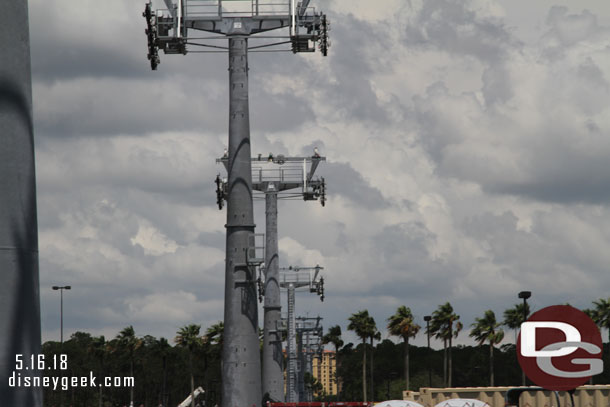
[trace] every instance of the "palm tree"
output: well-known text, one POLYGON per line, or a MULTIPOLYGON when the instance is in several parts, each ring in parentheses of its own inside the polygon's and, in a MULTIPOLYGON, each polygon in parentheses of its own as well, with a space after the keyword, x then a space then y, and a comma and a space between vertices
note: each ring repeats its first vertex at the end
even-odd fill
POLYGON ((339 348, 345 344, 341 338, 342 333, 340 325, 336 325, 329 328, 328 333, 324 335, 322 340, 323 344, 327 344, 332 343, 335 349, 336 354, 339 348))
MULTIPOLYGON (((224 341, 224 325, 223 321, 219 321, 207 328, 205 335, 205 342, 207 345, 207 352, 203 354, 206 356, 206 367, 209 360, 208 355, 213 362, 214 359, 219 360, 220 370, 221 373, 223 369, 222 352, 224 341)), ((218 400, 217 404, 222 405, 222 400, 218 400)), ((218 392, 219 396, 222 392, 218 392)))
POLYGON ((369 321, 368 325, 370 342, 371 349, 370 356, 370 367, 369 371, 370 375, 370 397, 373 402, 375 397, 374 388, 374 360, 373 362, 374 356, 374 346, 373 341, 376 340, 378 341, 381 340, 381 333, 377 330, 376 323, 373 317, 369 317, 369 321))
MULTIPOLYGON (((103 335, 99 337, 95 337, 91 343, 88 350, 99 360, 100 364, 99 377, 102 378, 104 373, 104 361, 107 351, 107 344, 103 335)), ((102 390, 103 386, 99 386, 99 407, 102 407, 103 403, 102 398, 102 390)))
POLYGON ((363 355, 362 372, 362 377, 363 399, 365 403, 367 400, 366 377, 366 339, 370 337, 370 317, 367 310, 363 310, 351 315, 348 320, 349 320, 348 330, 354 331, 358 337, 362 340, 363 355))
POLYGON ((191 388, 191 406, 195 407, 194 386, 193 360, 193 352, 199 347, 203 345, 203 339, 199 336, 201 325, 191 324, 181 328, 177 331, 177 335, 174 340, 177 345, 188 349, 189 357, 189 364, 191 388))
MULTIPOLYGON (((134 361, 134 355, 136 350, 141 347, 142 343, 143 343, 141 339, 135 336, 135 332, 133 326, 130 325, 122 330, 117 336, 116 338, 120 347, 125 348, 129 351, 130 363, 130 376, 133 377, 134 361)), ((130 406, 133 406, 134 402, 134 387, 130 387, 130 406)))
MULTIPOLYGON (((519 303, 515 304, 513 308, 510 308, 504 311, 504 320, 503 324, 514 331, 515 341, 515 348, 517 343, 517 335, 518 330, 523 322, 525 322, 526 318, 530 313, 530 309, 529 304, 525 303, 519 303)), ((522 371, 522 384, 525 385, 526 383, 526 378, 525 373, 526 372, 522 371)))
POLYGON ((218 345, 222 349, 223 342, 224 336, 224 325, 223 321, 218 321, 217 323, 212 325, 208 328, 207 328, 205 336, 206 336, 207 340, 210 344, 218 345))
POLYGON ((313 394, 317 396, 325 396, 324 388, 321 382, 319 382, 310 372, 305 372, 303 380, 306 389, 313 394))
POLYGON ((606 299, 600 299, 597 301, 592 302, 595 306, 595 316, 594 321, 598 324, 600 328, 604 328, 608 329, 608 333, 609 341, 610 343, 610 298, 606 299))
POLYGON ((434 335, 436 339, 442 339, 444 348, 444 382, 447 387, 451 387, 452 379, 452 339, 457 337, 463 326, 459 320, 460 317, 454 313, 453 308, 449 302, 442 305, 439 305, 437 310, 433 312, 430 327, 430 333, 434 335))
MULTIPOLYGON (((600 317, 597 309, 593 309, 588 308, 581 310, 589 317, 590 317, 597 326, 600 327, 600 317)), ((594 376, 591 376, 589 380, 589 384, 592 385, 594 384, 594 376)))
POLYGON ((608 342, 610 348, 610 298, 604 299, 603 298, 593 302, 594 306, 595 306, 594 313, 595 318, 593 318, 595 323, 600 327, 600 330, 604 328, 608 329, 608 342))
POLYGON ((404 373, 406 385, 406 389, 409 390, 409 338, 414 338, 421 328, 419 325, 414 322, 414 318, 410 309, 403 305, 398 308, 395 314, 388 318, 388 323, 387 328, 390 334, 390 335, 402 337, 404 341, 404 373))
POLYGON ((168 352, 171 347, 166 338, 162 337, 155 341, 154 345, 155 353, 160 354, 162 358, 162 382, 160 396, 160 404, 166 407, 167 403, 167 356, 168 352))
MULTIPOLYGON (((503 325, 510 329, 514 330, 515 338, 515 344, 517 341, 517 332, 523 322, 525 322, 524 317, 524 303, 519 303, 510 308, 504 311, 504 318, 503 325)), ((529 315, 530 311, 529 304, 525 303, 525 315, 529 315)))
POLYGON ((490 382, 490 386, 494 387, 494 380, 493 357, 494 345, 500 343, 504 337, 504 333, 502 329, 498 329, 502 324, 496 321, 495 313, 491 310, 486 310, 483 318, 476 318, 474 323, 470 326, 474 327, 471 331, 469 336, 474 338, 481 347, 485 342, 489 342, 489 362, 490 382))
MULTIPOLYGON (((341 386, 339 384, 339 380, 337 376, 339 369, 339 356, 338 352, 339 348, 343 346, 344 342, 341 338, 342 333, 339 324, 334 326, 330 327, 327 334, 323 336, 322 340, 323 344, 332 343, 335 349, 335 382, 337 383, 338 395, 338 400, 341 400, 340 394, 341 390, 341 386)), ((318 365, 321 366, 321 363, 318 365)))

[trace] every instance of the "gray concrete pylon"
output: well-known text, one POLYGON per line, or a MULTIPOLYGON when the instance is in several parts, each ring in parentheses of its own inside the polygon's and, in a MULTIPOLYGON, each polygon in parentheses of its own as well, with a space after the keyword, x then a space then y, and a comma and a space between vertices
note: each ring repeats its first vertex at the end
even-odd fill
POLYGON ((2 58, 0 65, 0 282, 0 392, 0 406, 42 406, 42 392, 40 387, 27 387, 16 383, 12 388, 9 380, 14 373, 22 378, 41 375, 39 370, 18 370, 17 354, 25 364, 30 361, 30 357, 41 353, 40 303, 39 296, 38 247, 33 121, 32 114, 31 77, 28 11, 27 0, 14 0, 3 3, 0 15, 0 54, 2 58))
POLYGON ((275 401, 284 401, 284 387, 282 341, 277 325, 281 318, 281 305, 279 279, 278 234, 278 228, 277 224, 278 214, 277 204, 278 196, 278 186, 270 182, 265 193, 266 221, 265 240, 265 286, 264 309, 264 336, 263 351, 262 390, 263 395, 267 395, 275 401))
POLYGON ((252 196, 250 133, 249 127, 247 38, 242 36, 229 37, 229 85, 230 93, 229 124, 227 218, 224 326, 224 341, 222 353, 222 407, 261 407, 261 372, 256 283, 255 275, 247 263, 248 249, 254 242, 254 226, 252 196))

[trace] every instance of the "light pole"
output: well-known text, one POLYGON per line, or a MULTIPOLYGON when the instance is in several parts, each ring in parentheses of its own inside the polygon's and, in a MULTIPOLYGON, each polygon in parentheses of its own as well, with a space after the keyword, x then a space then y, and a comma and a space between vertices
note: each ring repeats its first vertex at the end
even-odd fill
MULTIPOLYGON (((522 291, 518 293, 518 298, 523 299, 523 322, 526 322, 528 313, 527 310, 527 299, 531 297, 531 292, 529 291, 522 291)), ((522 386, 526 386, 526 380, 525 373, 526 372, 522 371, 522 386)))
POLYGON ((53 286, 52 289, 55 290, 59 290, 60 292, 60 341, 63 346, 63 290, 70 290, 72 286, 53 286))
MULTIPOLYGON (((427 343, 428 347, 428 351, 430 352, 430 329, 429 325, 431 318, 430 314, 426 316, 424 316, 424 320, 426 321, 427 343)), ((431 388, 431 366, 432 365, 428 364, 429 388, 430 386, 431 388)))

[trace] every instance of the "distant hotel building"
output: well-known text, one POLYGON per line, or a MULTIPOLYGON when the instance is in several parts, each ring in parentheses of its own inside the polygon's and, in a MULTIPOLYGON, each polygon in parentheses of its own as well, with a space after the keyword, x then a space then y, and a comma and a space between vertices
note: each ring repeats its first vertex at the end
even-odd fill
POLYGON ((334 351, 324 350, 321 358, 313 358, 313 375, 322 385, 326 395, 337 395, 338 391, 338 384, 335 376, 336 372, 336 356, 334 351))

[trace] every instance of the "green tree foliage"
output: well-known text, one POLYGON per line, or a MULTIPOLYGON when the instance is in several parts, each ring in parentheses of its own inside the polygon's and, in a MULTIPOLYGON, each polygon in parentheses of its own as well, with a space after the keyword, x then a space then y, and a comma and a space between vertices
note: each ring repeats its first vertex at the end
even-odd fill
POLYGON ((485 342, 489 342, 489 368, 490 386, 494 386, 494 366, 493 362, 494 352, 494 345, 499 344, 504 337, 504 333, 502 329, 500 329, 501 323, 497 322, 494 312, 491 310, 486 310, 483 318, 476 318, 469 336, 474 338, 481 347, 485 342))
POLYGON ((529 304, 519 303, 510 308, 505 310, 503 316, 504 316, 503 325, 510 329, 515 331, 515 342, 516 344, 517 331, 520 327, 523 322, 525 322, 524 315, 524 305, 525 307, 525 315, 530 315, 530 309, 529 304))
MULTIPOLYGON (((158 339, 148 335, 138 338, 143 342, 135 351, 133 373, 135 379, 134 406, 155 407, 159 405, 174 406, 183 401, 190 393, 189 359, 189 348, 171 344, 163 338, 158 339)), ((99 376, 103 361, 103 375, 110 377, 130 377, 129 351, 120 347, 116 338, 106 342, 105 350, 101 347, 102 339, 79 331, 61 346, 59 342, 51 341, 42 344, 46 360, 52 360, 53 355, 68 354, 68 367, 67 371, 49 370, 44 373, 52 377, 69 376, 88 376, 90 371, 99 376)), ((386 338, 371 349, 367 346, 367 352, 374 352, 374 394, 367 394, 368 398, 377 400, 400 399, 405 388, 404 374, 404 343, 396 344, 386 338)), ((212 335, 214 339, 193 353, 193 373, 196 385, 205 388, 206 405, 221 405, 220 394, 221 383, 220 379, 221 335, 212 335)), ((489 382, 487 354, 478 347, 458 346, 453 350, 454 368, 453 386, 486 386, 489 382)), ((362 401, 362 377, 361 370, 363 346, 348 343, 338 348, 341 363, 338 369, 338 376, 342 385, 341 401, 362 401)), ((414 389, 428 386, 428 367, 432 366, 432 386, 443 387, 443 350, 431 350, 410 344, 410 386, 414 389)), ((83 407, 100 406, 99 388, 75 387, 62 392, 48 388, 44 388, 44 404, 47 407, 60 405, 60 393, 63 393, 64 406, 83 407)), ((503 367, 494 372, 494 383, 501 386, 516 386, 520 384, 521 371, 516 361, 515 346, 511 345, 494 351, 494 364, 503 367)), ((102 406, 107 407, 129 405, 130 388, 103 388, 102 406)), ((607 371, 595 377, 597 382, 606 383, 610 378, 607 371)), ((318 394, 318 401, 338 400, 336 396, 318 394)))
MULTIPOLYGON (((596 301, 593 301, 594 309, 588 309, 583 311, 599 326, 600 330, 606 329, 608 332, 608 342, 605 351, 602 352, 602 355, 610 353, 610 298, 606 299, 602 298, 596 301)), ((606 381, 610 376, 608 369, 605 369, 604 373, 595 377, 595 380, 599 383, 604 383, 604 381, 597 381, 600 380, 605 380, 601 378, 604 377, 606 381)), ((607 356, 606 364, 610 364, 610 356, 607 356)))
POLYGON ((375 328, 371 324, 371 318, 369 315, 368 310, 363 310, 353 314, 349 318, 348 330, 354 331, 358 337, 362 340, 362 350, 363 354, 362 361, 362 393, 363 401, 367 402, 366 373, 366 340, 374 334, 375 328))
POLYGON ((189 366, 191 390, 191 406, 195 407, 194 387, 193 356, 194 352, 204 346, 204 339, 200 335, 201 325, 191 324, 179 329, 174 340, 177 345, 188 349, 189 361, 189 366))
POLYGON ((305 388, 313 394, 319 395, 318 397, 324 398, 325 395, 323 386, 310 372, 304 372, 304 380, 305 388))
POLYGON ((217 345, 222 349, 224 334, 224 324, 221 320, 208 328, 205 335, 207 340, 210 344, 217 345))
MULTIPOLYGON (((139 349, 142 346, 143 342, 142 340, 136 337, 135 332, 133 326, 130 325, 122 330, 117 336, 116 338, 118 341, 116 349, 127 351, 129 355, 130 371, 131 377, 134 377, 134 373, 135 351, 139 349)), ((134 390, 133 386, 130 390, 130 404, 133 405, 134 399, 134 390)))
POLYGON ((407 390, 411 389, 410 388, 409 363, 409 338, 414 338, 421 328, 414 320, 411 309, 403 305, 398 308, 395 314, 388 318, 388 323, 387 328, 390 334, 394 336, 398 336, 402 338, 404 342, 404 376, 407 390))
POLYGON ((339 366, 340 368, 339 349, 343 346, 344 342, 341 338, 342 333, 341 328, 338 324, 334 326, 330 327, 327 334, 323 336, 322 340, 323 344, 327 344, 332 343, 335 349, 335 365, 336 367, 335 372, 335 376, 333 379, 337 385, 339 396, 341 391, 341 384, 338 376, 339 366))
POLYGON ((369 371, 370 375, 370 389, 371 401, 376 400, 375 396, 374 383, 374 340, 381 341, 381 333, 377 330, 376 323, 373 317, 369 316, 369 328, 370 350, 370 367, 369 371))
POLYGON ((455 314, 453 308, 449 302, 439 306, 433 313, 430 328, 430 333, 443 341, 443 349, 444 353, 443 364, 443 380, 446 387, 452 387, 452 339, 457 337, 463 326, 459 320, 459 316, 455 314))
MULTIPOLYGON (((176 346, 172 347, 165 338, 158 339, 148 335, 140 338, 130 334, 132 330, 127 330, 126 335, 116 335, 123 340, 115 338, 107 342, 104 337, 92 337, 89 333, 77 332, 62 344, 52 341, 44 342, 42 349, 46 360, 52 364, 53 358, 63 354, 67 355, 68 365, 66 370, 50 369, 44 371, 45 375, 58 378, 83 377, 92 374, 96 377, 98 384, 105 377, 117 378, 134 377, 135 385, 133 392, 134 405, 157 406, 161 404, 165 406, 178 405, 190 392, 190 377, 184 374, 189 370, 189 352, 187 348, 176 346), (135 346, 128 345, 130 337, 136 337, 135 346), (133 348, 133 368, 129 356, 133 348)), ((44 388, 44 406, 59 406, 62 399, 64 406, 85 407, 101 406, 105 407, 130 405, 131 389, 127 387, 71 387, 67 390, 44 388)), ((194 354, 200 360, 207 356, 210 364, 193 363, 194 380, 206 390, 205 396, 207 405, 220 404, 220 348, 215 345, 197 350, 194 354)))
MULTIPOLYGON (((46 376, 61 378, 83 377, 93 373, 101 380, 105 377, 118 378, 131 377, 135 378, 135 387, 108 387, 103 389, 90 387, 70 387, 64 391, 60 389, 44 388, 44 405, 48 407, 60 405, 79 407, 101 406, 105 407, 129 405, 132 398, 136 406, 178 405, 191 391, 193 381, 204 388, 206 405, 220 405, 221 371, 221 357, 224 326, 220 322, 207 328, 202 339, 203 345, 189 348, 187 338, 190 334, 189 324, 181 329, 178 336, 184 336, 184 346, 171 346, 166 339, 149 336, 137 337, 132 326, 127 327, 111 340, 84 332, 76 332, 62 344, 55 341, 45 342, 42 347, 46 362, 65 354, 68 359, 67 369, 52 368, 43 372, 46 376), (183 374, 188 370, 190 375, 183 374)), ((366 352, 373 354, 376 365, 371 367, 373 373, 370 382, 375 390, 366 395, 370 400, 400 399, 405 388, 404 372, 406 347, 404 343, 395 344, 387 339, 375 345, 367 341, 378 333, 370 315, 365 309, 350 316, 349 329, 357 333, 362 342, 357 348, 351 343, 343 344, 340 326, 332 327, 325 336, 325 343, 332 343, 341 362, 337 367, 337 379, 341 386, 341 401, 363 401, 366 385, 366 352)), ((450 383, 454 386, 487 386, 490 380, 488 364, 503 367, 494 371, 493 383, 500 386, 520 386, 521 370, 517 362, 515 345, 510 344, 494 349, 500 338, 488 339, 500 331, 495 316, 488 311, 483 318, 477 318, 471 332, 480 345, 489 344, 491 353, 487 356, 479 347, 458 346, 453 349, 453 376, 450 383)), ((410 388, 415 389, 428 386, 428 368, 432 367, 432 387, 443 387, 447 377, 447 347, 452 348, 451 340, 461 329, 459 318, 447 302, 436 310, 430 332, 443 342, 443 350, 435 350, 408 344, 410 388)), ((587 313, 603 329, 609 329, 609 298, 595 301, 587 313)), ((403 320, 404 313, 401 306, 394 315, 388 319, 388 330, 395 332, 389 325, 405 326, 394 321, 403 320)), ((610 369, 594 377, 597 383, 610 382, 610 369)), ((318 401, 338 400, 336 396, 318 393, 318 401)), ((517 309, 514 319, 518 322, 523 309, 517 309)), ((504 324, 511 328, 505 311, 504 324)), ((309 385, 317 388, 316 382, 310 380, 309 385)), ((607 343, 603 353, 610 354, 607 343)))
POLYGON ((330 327, 327 334, 322 337, 323 344, 327 344, 332 343, 335 349, 335 352, 338 352, 339 348, 345 344, 341 338, 342 333, 341 328, 338 324, 334 326, 330 327))
POLYGON ((603 298, 593 302, 594 306, 594 317, 593 319, 600 328, 608 330, 608 341, 610 344, 610 298, 604 299, 603 298))
MULTIPOLYGON (((104 373, 104 361, 108 352, 107 345, 104 335, 93 339, 89 345, 88 350, 99 362, 98 377, 103 377, 104 373)), ((103 406, 103 386, 99 386, 98 401, 98 406, 101 407, 103 406)))

